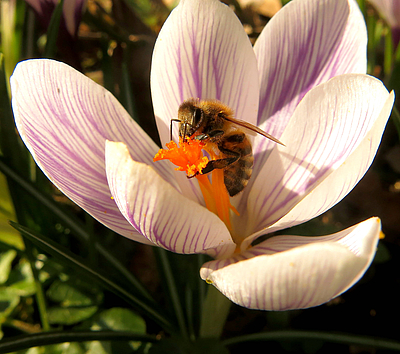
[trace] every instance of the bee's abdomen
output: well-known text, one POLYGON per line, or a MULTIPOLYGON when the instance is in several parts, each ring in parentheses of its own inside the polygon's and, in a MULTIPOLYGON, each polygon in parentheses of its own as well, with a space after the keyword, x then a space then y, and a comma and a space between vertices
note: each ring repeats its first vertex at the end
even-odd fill
POLYGON ((251 144, 246 135, 242 132, 235 131, 224 136, 219 145, 219 149, 226 155, 238 155, 239 157, 235 162, 227 166, 224 170, 224 183, 230 196, 233 197, 244 189, 248 183, 252 173, 254 157, 253 157, 251 144))

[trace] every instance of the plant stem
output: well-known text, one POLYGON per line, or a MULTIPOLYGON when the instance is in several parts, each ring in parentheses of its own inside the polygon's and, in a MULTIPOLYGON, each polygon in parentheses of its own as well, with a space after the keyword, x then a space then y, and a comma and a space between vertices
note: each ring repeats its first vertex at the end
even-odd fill
POLYGON ((42 329, 45 331, 50 331, 51 328, 48 319, 47 312, 47 308, 46 301, 43 288, 41 283, 39 279, 39 272, 35 265, 36 261, 36 257, 37 251, 33 245, 30 240, 24 239, 25 247, 25 254, 30 264, 35 284, 36 290, 35 296, 38 310, 41 321, 42 329))
POLYGON ((231 304, 231 301, 227 298, 221 293, 213 286, 209 286, 203 307, 202 315, 201 318, 200 335, 201 338, 218 338, 220 337, 228 315, 231 304))
POLYGON ((176 316, 178 323, 181 335, 186 338, 188 338, 187 326, 186 325, 185 318, 181 304, 180 298, 178 292, 172 270, 165 250, 160 248, 154 248, 154 250, 158 256, 160 260, 162 267, 163 276, 165 277, 166 282, 170 296, 171 301, 174 308, 174 312, 176 316))

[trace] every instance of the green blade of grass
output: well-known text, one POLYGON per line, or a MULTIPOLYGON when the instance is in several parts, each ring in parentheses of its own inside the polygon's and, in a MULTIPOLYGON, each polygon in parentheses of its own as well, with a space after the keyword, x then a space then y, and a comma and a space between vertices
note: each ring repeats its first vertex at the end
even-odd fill
POLYGON ((44 53, 44 57, 50 58, 54 58, 56 50, 56 44, 60 25, 61 19, 63 12, 63 8, 64 0, 60 0, 53 12, 48 28, 47 33, 47 39, 45 48, 44 53))
POLYGON ((159 260, 160 268, 159 266, 160 275, 165 279, 166 283, 174 310, 179 326, 180 331, 183 337, 187 338, 188 336, 187 328, 184 314, 177 287, 169 261, 167 254, 167 251, 161 248, 154 248, 154 252, 156 256, 159 260))
POLYGON ((0 1, 0 24, 1 50, 5 57, 5 65, 4 63, 6 78, 6 82, 8 94, 4 97, 10 97, 10 88, 9 79, 13 71, 15 66, 20 59, 20 55, 22 47, 21 45, 23 34, 23 26, 25 15, 25 1, 17 0, 19 1, 0 1))
POLYGON ((176 332, 174 324, 158 309, 152 304, 133 295, 121 287, 86 264, 85 261, 68 250, 64 248, 52 240, 25 227, 16 223, 10 221, 10 224, 39 248, 56 258, 66 266, 77 270, 79 274, 86 275, 98 282, 101 286, 117 295, 139 311, 152 319, 167 331, 171 333, 176 332))
MULTIPOLYGON (((0 158, 0 171, 17 184, 23 190, 33 196, 37 201, 43 205, 52 213, 59 217, 61 221, 79 237, 88 242, 91 238, 89 234, 79 220, 65 211, 55 202, 40 191, 36 189, 34 185, 23 178, 12 169, 0 158)), ((100 244, 97 241, 94 245, 95 249, 113 266, 116 271, 124 277, 127 282, 136 293, 138 293, 148 300, 154 303, 154 301, 152 297, 137 279, 112 255, 100 244)))
POLYGON ((38 346, 42 346, 67 342, 103 341, 135 341, 151 343, 157 342, 156 336, 147 335, 134 333, 135 332, 105 331, 54 331, 52 332, 31 334, 18 336, 7 339, 3 339, 0 343, 0 353, 8 353, 31 348, 38 346))

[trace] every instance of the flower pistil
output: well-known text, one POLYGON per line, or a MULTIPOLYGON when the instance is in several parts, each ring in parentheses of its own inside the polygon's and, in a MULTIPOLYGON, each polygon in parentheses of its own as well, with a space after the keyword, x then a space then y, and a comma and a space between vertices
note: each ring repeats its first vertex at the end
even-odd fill
MULTIPOLYGON (((154 161, 169 160, 176 165, 176 170, 186 172, 188 178, 194 177, 198 180, 200 188, 204 198, 206 206, 209 210, 217 215, 226 225, 231 232, 230 210, 239 215, 237 211, 231 204, 229 199, 229 195, 224 183, 224 174, 222 169, 216 169, 211 172, 211 182, 207 175, 201 173, 209 161, 208 157, 203 155, 203 150, 207 144, 199 140, 188 138, 179 139, 179 146, 173 141, 166 144, 167 149, 160 149, 153 159, 154 161)), ((216 157, 211 153, 212 158, 216 157)))

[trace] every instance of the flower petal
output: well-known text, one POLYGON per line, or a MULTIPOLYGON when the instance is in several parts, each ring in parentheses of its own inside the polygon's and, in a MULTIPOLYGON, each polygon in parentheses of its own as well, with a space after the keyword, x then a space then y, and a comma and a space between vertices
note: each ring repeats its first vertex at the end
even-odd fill
MULTIPOLYGON (((170 139, 170 127, 171 119, 176 119, 180 104, 188 98, 215 99, 219 100, 233 109, 237 118, 248 121, 255 124, 257 114, 259 93, 257 64, 251 44, 240 22, 230 8, 216 0, 182 0, 179 5, 171 14, 163 26, 156 43, 153 55, 151 74, 151 86, 154 110, 163 147, 170 139)), ((174 137, 177 142, 177 123, 174 127, 174 137)))
POLYGON ((400 26, 400 2, 397 0, 369 0, 370 3, 378 10, 380 14, 387 22, 391 28, 399 28, 400 26))
MULTIPOLYGON (((346 176, 339 171, 329 181, 323 193, 318 194, 318 198, 312 200, 314 205, 310 206, 310 218, 332 206, 347 194, 362 177, 369 167, 375 155, 393 104, 393 98, 380 81, 367 75, 348 74, 334 78, 310 91, 298 106, 282 137, 286 147, 276 147, 270 155, 268 160, 255 181, 248 200, 250 220, 249 234, 271 225, 280 219, 336 170, 345 166, 346 176), (354 153, 358 157, 351 159, 351 166, 346 167, 347 159, 354 153)), ((252 241, 251 237, 242 247, 246 247, 252 241)), ((308 211, 302 210, 307 216, 308 211)))
POLYGON ((84 6, 85 6, 85 0, 72 0, 64 2, 63 8, 65 24, 68 31, 71 35, 71 36, 75 36, 78 30, 78 29, 82 15, 82 11, 84 6))
POLYGON ((375 155, 371 149, 369 154, 365 153, 374 145, 379 145, 381 137, 379 133, 385 120, 389 115, 394 99, 393 91, 385 104, 385 109, 381 113, 383 119, 375 124, 359 146, 346 160, 343 164, 339 167, 301 201, 287 214, 275 224, 268 228, 268 232, 273 232, 300 224, 320 215, 342 200, 347 195, 363 176, 369 167, 375 155))
MULTIPOLYGON (((82 10, 85 5, 85 0, 69 0, 64 2, 63 7, 63 15, 64 25, 62 22, 60 26, 64 26, 72 37, 76 35, 80 22, 82 15, 82 10)), ((48 26, 53 12, 55 8, 59 1, 57 0, 25 0, 25 2, 29 4, 38 15, 40 24, 45 27, 48 26)))
POLYGON ((320 305, 341 294, 357 282, 362 276, 371 263, 375 253, 380 233, 380 222, 378 218, 372 218, 338 233, 323 237, 277 236, 265 241, 239 256, 225 260, 208 262, 201 268, 201 277, 214 285, 225 295, 235 303, 250 308, 268 310, 282 310, 307 308, 320 305))
MULTIPOLYGON (((115 98, 109 92, 66 64, 50 60, 28 60, 18 64, 11 79, 12 95, 12 104, 17 127, 22 138, 38 165, 52 182, 66 195, 95 218, 116 232, 140 242, 148 242, 134 230, 121 214, 111 196, 106 178, 104 152, 106 139, 125 141, 129 146, 132 155, 136 160, 154 165, 152 159, 158 148, 133 120, 115 98)), ((155 166, 164 178, 172 180, 172 169, 164 164, 159 164, 155 166)))
POLYGON ((177 191, 156 173, 152 167, 132 160, 126 146, 122 143, 106 141, 106 164, 107 176, 111 192, 122 213, 132 226, 154 244, 178 253, 201 253, 209 250, 214 253, 213 249, 225 245, 231 245, 229 253, 233 252, 235 246, 225 225, 217 216, 198 204, 188 199, 177 191))
MULTIPOLYGON (((261 77, 260 102, 258 117, 258 125, 270 134, 279 139, 297 105, 309 90, 335 76, 347 73, 366 73, 366 55, 367 33, 363 17, 355 0, 311 0, 299 1, 293 0, 285 6, 272 18, 259 37, 254 47, 261 77)), ((258 136, 253 146, 256 157, 255 168, 257 174, 257 166, 262 166, 267 154, 260 154, 273 146, 272 142, 258 136)))

